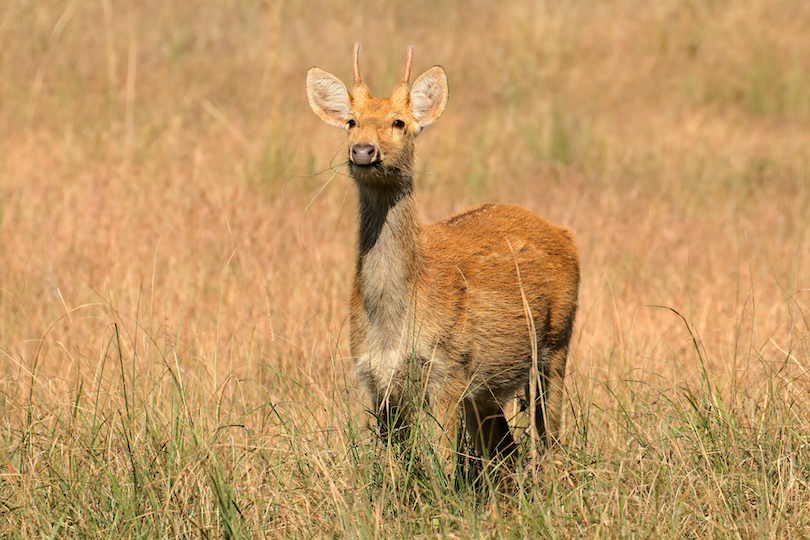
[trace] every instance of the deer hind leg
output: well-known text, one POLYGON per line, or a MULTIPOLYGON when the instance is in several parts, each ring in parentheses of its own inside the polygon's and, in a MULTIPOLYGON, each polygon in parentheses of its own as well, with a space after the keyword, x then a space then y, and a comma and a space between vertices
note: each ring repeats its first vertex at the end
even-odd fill
POLYGON ((485 460, 496 459, 500 460, 510 457, 516 451, 516 445, 507 420, 501 407, 496 403, 467 399, 464 403, 465 423, 472 440, 478 450, 485 460))
MULTIPOLYGON (((558 441, 562 422, 565 366, 568 352, 568 346, 555 349, 549 354, 547 366, 541 368, 539 376, 539 387, 536 393, 537 398, 534 413, 535 428, 542 443, 549 447, 558 441)), ((526 400, 530 402, 531 398, 531 382, 526 388, 526 400)))

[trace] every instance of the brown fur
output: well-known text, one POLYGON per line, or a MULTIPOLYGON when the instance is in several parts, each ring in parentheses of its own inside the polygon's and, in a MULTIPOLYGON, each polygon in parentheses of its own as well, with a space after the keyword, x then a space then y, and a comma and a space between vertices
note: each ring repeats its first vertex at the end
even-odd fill
POLYGON ((442 67, 431 68, 410 85, 405 77, 389 98, 372 98, 359 75, 355 48, 355 84, 351 94, 337 78, 315 67, 308 74, 307 89, 311 107, 325 122, 345 128, 348 136, 349 170, 358 188, 360 204, 359 246, 351 306, 351 347, 358 377, 368 390, 382 420, 407 429, 411 406, 425 404, 432 409, 453 441, 460 410, 473 440, 484 457, 510 454, 515 446, 501 405, 524 389, 529 397, 532 366, 537 364, 541 386, 534 422, 542 441, 556 441, 561 423, 563 386, 568 349, 577 307, 579 268, 572 232, 553 225, 519 205, 483 204, 428 226, 418 223, 413 187, 414 140, 423 127, 438 119, 447 101, 447 81, 442 67))

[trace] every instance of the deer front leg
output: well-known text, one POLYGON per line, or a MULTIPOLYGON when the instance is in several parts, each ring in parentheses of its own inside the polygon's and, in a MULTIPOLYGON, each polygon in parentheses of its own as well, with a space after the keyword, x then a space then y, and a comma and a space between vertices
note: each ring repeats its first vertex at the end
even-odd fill
POLYGON ((461 425, 460 418, 462 407, 460 393, 446 389, 429 401, 429 421, 421 424, 428 427, 427 439, 436 452, 437 457, 441 460, 443 468, 448 477, 452 477, 458 461, 458 453, 459 429, 461 425))
POLYGON ((412 413, 410 404, 406 403, 398 396, 394 396, 389 392, 381 392, 375 394, 373 402, 375 408, 371 411, 377 421, 378 431, 381 440, 388 444, 406 442, 410 436, 410 426, 412 422, 412 413))

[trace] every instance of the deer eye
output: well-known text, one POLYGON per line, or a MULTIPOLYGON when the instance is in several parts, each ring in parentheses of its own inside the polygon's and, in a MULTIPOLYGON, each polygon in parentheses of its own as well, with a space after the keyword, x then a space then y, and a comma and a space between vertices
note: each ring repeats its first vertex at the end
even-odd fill
POLYGON ((404 129, 405 125, 405 123, 401 120, 398 119, 393 122, 393 127, 397 129, 404 129))
POLYGON ((352 119, 349 119, 347 122, 347 127, 349 128, 353 128, 356 126, 356 122, 352 119))

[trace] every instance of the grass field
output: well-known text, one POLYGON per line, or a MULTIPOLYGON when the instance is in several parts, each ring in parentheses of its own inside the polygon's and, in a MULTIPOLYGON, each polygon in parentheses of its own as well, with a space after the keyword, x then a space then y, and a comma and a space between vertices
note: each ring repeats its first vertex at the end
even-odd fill
POLYGON ((337 2, 9 0, 0 5, 0 536, 7 538, 810 538, 810 31, 810 4, 801 0, 658 0, 467 2, 337 2), (375 442, 349 360, 347 306, 354 256, 356 201, 352 180, 329 169, 344 160, 343 133, 320 122, 305 103, 305 71, 314 64, 350 81, 353 41, 363 42, 363 75, 375 94, 387 94, 401 75, 408 45, 415 45, 414 74, 441 63, 450 77, 450 105, 442 118, 418 137, 418 190, 423 218, 432 221, 482 201, 517 202, 576 232, 582 267, 580 307, 569 363, 564 443, 552 455, 526 462, 513 493, 448 479, 427 445, 399 454, 375 442))

